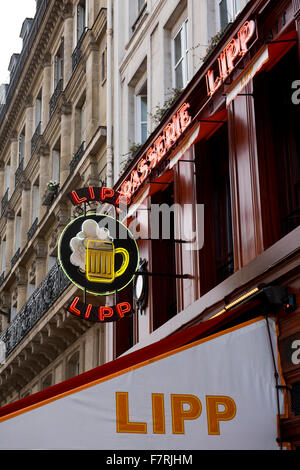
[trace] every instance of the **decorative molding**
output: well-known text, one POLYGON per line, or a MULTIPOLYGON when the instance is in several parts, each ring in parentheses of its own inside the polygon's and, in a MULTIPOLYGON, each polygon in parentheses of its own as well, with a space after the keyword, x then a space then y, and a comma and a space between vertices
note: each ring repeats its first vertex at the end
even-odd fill
POLYGON ((28 278, 28 274, 27 269, 21 266, 18 266, 15 271, 16 281, 18 286, 28 285, 27 284, 28 278))
POLYGON ((24 104, 26 108, 29 107, 33 107, 33 97, 32 95, 28 95, 24 97, 24 104))
POLYGON ((47 254, 47 245, 45 241, 40 239, 36 239, 33 245, 33 249, 37 258, 46 258, 47 254))
POLYGON ((61 15, 61 16, 63 20, 70 18, 72 18, 73 14, 73 7, 72 3, 68 1, 66 4, 65 2, 62 8, 61 15))
POLYGON ((51 62, 52 58, 50 53, 48 52, 46 52, 42 58, 41 57, 40 63, 43 68, 51 66, 51 62))

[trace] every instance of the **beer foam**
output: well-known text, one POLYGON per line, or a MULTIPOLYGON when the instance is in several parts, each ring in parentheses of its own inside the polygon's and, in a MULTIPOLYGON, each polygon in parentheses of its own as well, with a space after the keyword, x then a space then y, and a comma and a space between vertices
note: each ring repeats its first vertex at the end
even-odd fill
POLYGON ((100 227, 96 221, 92 219, 86 219, 83 223, 81 227, 81 231, 76 234, 76 236, 71 239, 70 243, 70 247, 72 251, 70 258, 70 262, 75 266, 79 267, 80 271, 86 273, 86 259, 87 245, 89 240, 92 240, 106 242, 113 240, 108 229, 104 227, 100 227))

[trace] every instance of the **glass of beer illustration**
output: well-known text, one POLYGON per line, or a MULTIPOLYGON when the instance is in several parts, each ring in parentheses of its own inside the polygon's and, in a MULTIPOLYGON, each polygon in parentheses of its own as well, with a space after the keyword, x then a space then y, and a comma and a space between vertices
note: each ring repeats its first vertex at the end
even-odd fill
POLYGON ((113 242, 109 241, 93 240, 88 240, 87 244, 86 263, 86 276, 89 281, 96 282, 109 283, 113 282, 115 278, 121 276, 127 268, 129 263, 129 254, 127 250, 120 247, 115 249, 113 242), (119 253, 123 256, 123 261, 121 267, 115 272, 115 255, 119 253))

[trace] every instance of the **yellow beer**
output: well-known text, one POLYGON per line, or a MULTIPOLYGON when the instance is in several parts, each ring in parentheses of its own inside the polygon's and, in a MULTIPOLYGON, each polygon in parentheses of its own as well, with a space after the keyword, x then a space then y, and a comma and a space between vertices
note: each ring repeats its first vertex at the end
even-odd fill
POLYGON ((119 248, 115 249, 113 242, 109 241, 93 240, 88 240, 87 246, 86 263, 86 276, 89 281, 98 282, 110 283, 117 277, 122 275, 125 271, 129 263, 129 254, 127 250, 123 248, 119 248), (123 262, 121 268, 115 273, 115 254, 120 253, 123 257, 123 262))

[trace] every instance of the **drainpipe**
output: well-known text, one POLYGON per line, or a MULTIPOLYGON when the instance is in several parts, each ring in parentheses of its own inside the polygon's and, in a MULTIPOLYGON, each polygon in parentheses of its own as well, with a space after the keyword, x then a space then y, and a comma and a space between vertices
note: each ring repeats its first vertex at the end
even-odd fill
POLYGON ((112 188, 113 184, 113 159, 112 136, 112 4, 113 0, 107 0, 107 170, 107 186, 112 188))

